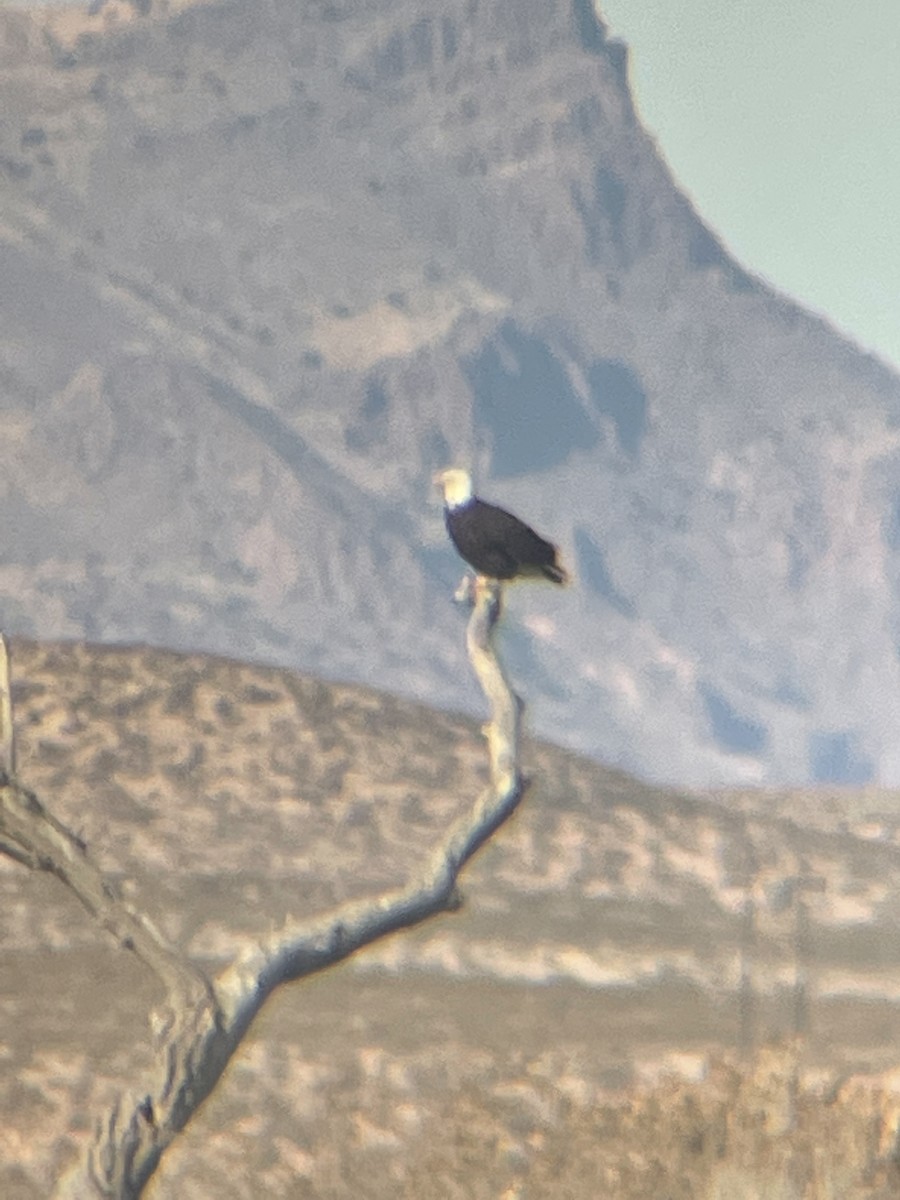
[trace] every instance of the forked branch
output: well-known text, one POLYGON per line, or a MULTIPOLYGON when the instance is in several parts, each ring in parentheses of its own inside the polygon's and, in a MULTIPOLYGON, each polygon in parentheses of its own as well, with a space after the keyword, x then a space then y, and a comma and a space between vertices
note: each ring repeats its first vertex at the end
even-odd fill
POLYGON ((521 702, 507 680, 492 641, 503 597, 500 584, 478 579, 467 634, 468 653, 489 704, 490 717, 485 729, 489 749, 490 783, 468 813, 458 820, 429 856, 418 876, 402 887, 369 899, 347 903, 308 922, 288 920, 280 931, 244 951, 212 983, 167 945, 147 920, 119 900, 91 864, 83 844, 53 818, 33 795, 12 780, 10 768, 0 779, 0 849, 35 868, 50 870, 69 885, 121 944, 135 951, 165 981, 169 1008, 158 1028, 158 1067, 142 1088, 120 1095, 112 1110, 98 1122, 94 1140, 86 1155, 58 1185, 55 1196, 69 1200, 136 1200, 155 1170, 165 1150, 213 1089, 257 1013, 277 986, 324 969, 388 934, 416 924, 456 905, 458 876, 471 857, 517 807, 525 788, 520 766, 521 702))

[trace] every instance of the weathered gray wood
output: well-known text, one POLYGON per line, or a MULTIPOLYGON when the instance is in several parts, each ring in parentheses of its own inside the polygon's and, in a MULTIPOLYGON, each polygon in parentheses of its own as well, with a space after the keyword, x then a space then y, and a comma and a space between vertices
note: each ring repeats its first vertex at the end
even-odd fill
POLYGON ((10 653, 7 639, 0 633, 0 770, 12 777, 16 773, 15 750, 15 734, 12 715, 10 653))
POLYGON ((143 916, 121 901, 91 863, 84 845, 49 814, 34 795, 5 775, 0 793, 0 848, 30 866, 50 871, 68 885, 121 945, 133 950, 155 971, 168 989, 166 1009, 154 1015, 158 1057, 153 1077, 118 1098, 113 1108, 97 1122, 94 1141, 85 1157, 60 1182, 54 1195, 61 1200, 136 1200, 156 1169, 166 1149, 216 1085, 255 1016, 276 987, 322 970, 383 936, 458 906, 457 880, 465 864, 517 806, 525 790, 520 768, 521 703, 506 677, 492 641, 502 605, 502 584, 480 579, 475 583, 467 632, 468 654, 488 701, 490 716, 484 728, 489 751, 490 783, 469 812, 459 819, 429 856, 418 875, 404 886, 369 899, 350 902, 309 921, 287 920, 283 928, 245 951, 211 983, 169 945, 143 916))

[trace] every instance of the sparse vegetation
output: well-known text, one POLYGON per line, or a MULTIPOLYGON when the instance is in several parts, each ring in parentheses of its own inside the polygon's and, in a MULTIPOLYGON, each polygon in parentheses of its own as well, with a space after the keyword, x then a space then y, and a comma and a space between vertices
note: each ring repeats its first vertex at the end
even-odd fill
MULTIPOLYGON (((527 770, 538 782, 528 803, 471 867, 464 908, 273 997, 208 1102, 169 1151, 150 1192, 156 1200, 274 1198, 560 1196, 594 1200, 600 1178, 614 1200, 641 1196, 771 1200, 769 1168, 793 1157, 811 1198, 889 1196, 895 1115, 892 1076, 856 1077, 854 1071, 889 1071, 900 1045, 900 1013, 891 998, 900 960, 895 909, 900 851, 867 833, 890 827, 891 795, 871 793, 740 793, 717 799, 664 792, 551 747, 529 744, 527 770), (798 876, 800 850, 828 885, 805 895, 807 1038, 759 1057, 759 1046, 794 1029, 797 916, 784 882, 798 876), (759 1115, 766 1071, 796 1093, 794 1126, 777 1131, 759 1115), (756 893, 752 929, 733 898, 756 893), (741 1019, 741 946, 749 1010, 741 1019)), ((483 745, 472 722, 357 687, 331 684, 279 670, 161 651, 18 642, 14 693, 20 774, 88 844, 102 868, 195 961, 215 976, 241 943, 255 944, 281 926, 289 908, 301 918, 403 884, 484 779, 483 745)), ((118 1091, 154 1068, 145 1013, 163 1000, 158 983, 132 956, 113 952, 59 886, 0 859, 0 1006, 8 1031, 0 1077, 0 1194, 7 1200, 47 1200, 58 1175, 91 1140, 95 1114, 109 1109, 118 1091)))
MULTIPOLYGON (((226 967, 211 978, 170 944, 150 919, 100 874, 83 839, 60 822, 18 781, 11 684, 6 640, 0 638, 0 851, 21 865, 50 874, 66 885, 121 949, 132 951, 163 986, 164 1001, 151 1015, 156 1068, 115 1096, 106 1113, 97 1117, 93 1138, 80 1162, 56 1182, 54 1195, 79 1200, 137 1200, 172 1142, 218 1084, 223 1071, 266 1001, 278 986, 319 972, 387 935, 459 906, 456 885, 459 873, 471 857, 516 808, 525 788, 520 766, 521 702, 509 685, 491 643, 501 606, 502 585, 480 582, 472 593, 473 609, 467 632, 468 652, 491 711, 484 732, 488 743, 489 784, 468 815, 454 821, 414 877, 400 886, 363 899, 347 902, 305 921, 292 914, 276 930, 253 942, 236 942, 226 967)), ((248 704, 274 702, 279 697, 250 687, 244 697, 248 704)), ((147 738, 140 738, 138 775, 153 774, 153 765, 144 754, 147 738)), ((190 766, 202 762, 203 753, 192 754, 190 766)), ((339 792, 341 779, 328 789, 339 792)))

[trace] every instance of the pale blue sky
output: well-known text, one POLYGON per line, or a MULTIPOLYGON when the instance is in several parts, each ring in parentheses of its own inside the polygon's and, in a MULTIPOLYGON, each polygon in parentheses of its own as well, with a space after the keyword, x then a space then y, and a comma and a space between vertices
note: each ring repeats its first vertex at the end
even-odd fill
POLYGON ((830 320, 865 346, 900 368, 900 0, 755 0, 754 4, 709 0, 599 0, 611 33, 631 46, 631 80, 644 123, 656 139, 675 176, 703 216, 744 265, 830 320))

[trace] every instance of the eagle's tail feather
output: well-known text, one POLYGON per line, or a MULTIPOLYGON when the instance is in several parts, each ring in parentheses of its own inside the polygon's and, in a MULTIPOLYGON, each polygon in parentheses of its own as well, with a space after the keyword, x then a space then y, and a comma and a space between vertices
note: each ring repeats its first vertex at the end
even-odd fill
POLYGON ((541 569, 544 576, 549 580, 560 585, 567 585, 570 581, 570 577, 565 568, 555 560, 553 563, 544 565, 541 569))

